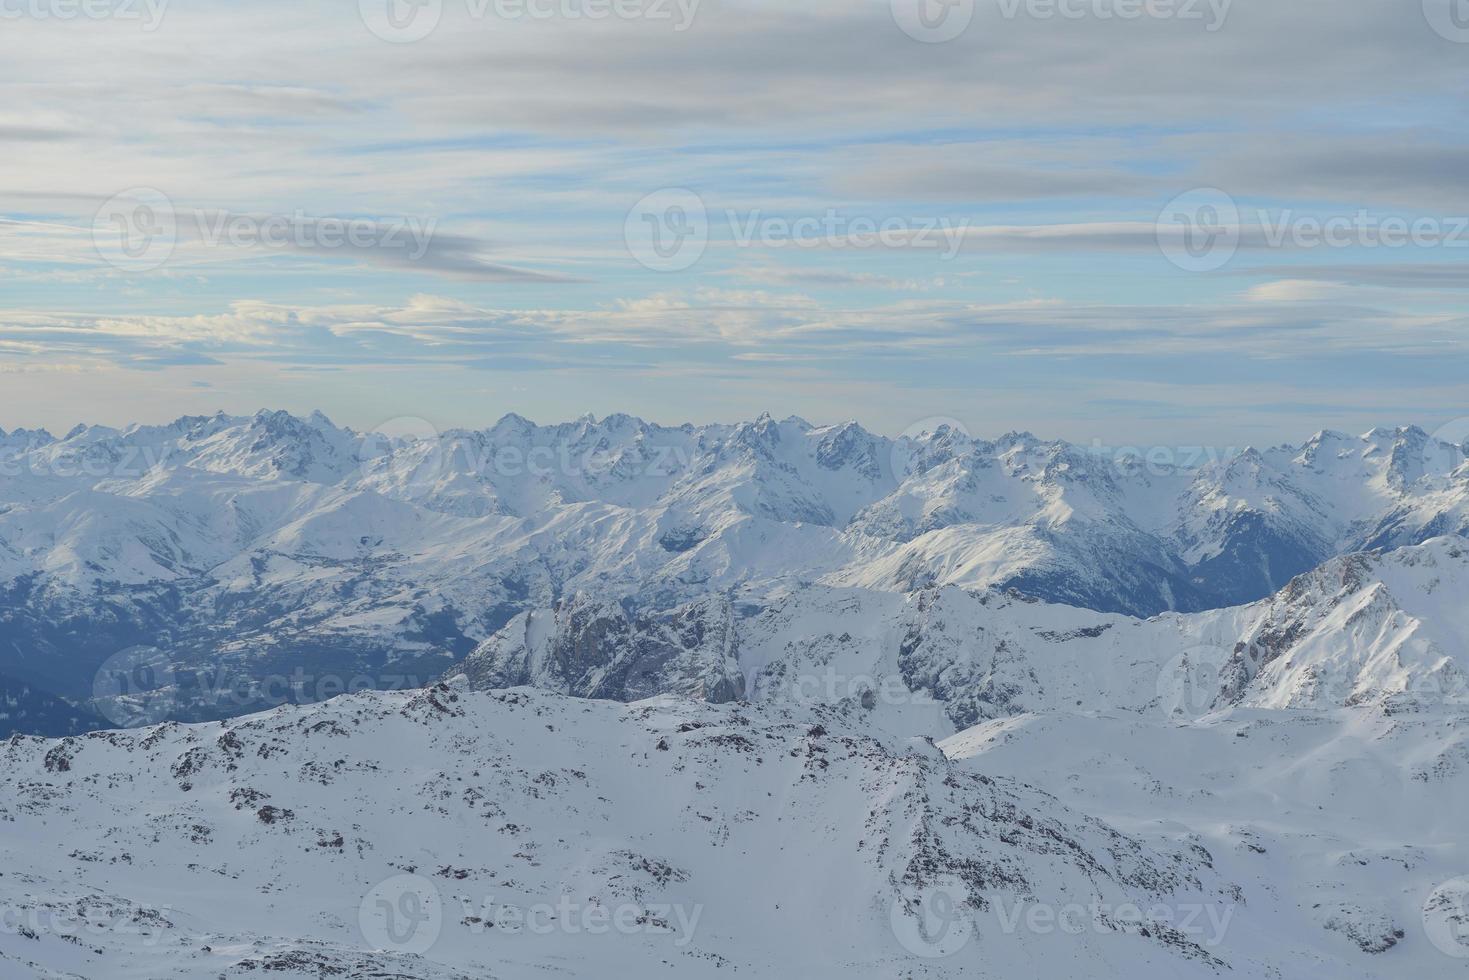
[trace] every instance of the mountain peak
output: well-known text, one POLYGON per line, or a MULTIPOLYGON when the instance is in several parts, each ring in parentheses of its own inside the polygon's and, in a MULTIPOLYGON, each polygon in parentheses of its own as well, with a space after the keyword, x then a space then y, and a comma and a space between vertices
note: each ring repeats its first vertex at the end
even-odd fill
POLYGON ((1378 426, 1373 428, 1360 436, 1361 441, 1368 442, 1381 442, 1405 439, 1412 441, 1427 440, 1428 434, 1421 427, 1415 424, 1394 427, 1378 426))
POLYGON ((524 432, 536 428, 536 424, 527 418, 515 412, 511 412, 504 415, 494 423, 490 431, 513 430, 524 432))

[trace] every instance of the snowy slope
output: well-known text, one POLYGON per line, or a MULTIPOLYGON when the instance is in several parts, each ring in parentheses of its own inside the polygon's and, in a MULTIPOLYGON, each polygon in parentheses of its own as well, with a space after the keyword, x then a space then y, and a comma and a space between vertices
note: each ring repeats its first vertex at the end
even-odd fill
POLYGON ((1133 908, 1214 909, 1219 919, 1243 897, 1209 867, 1209 855, 1189 841, 1144 845, 1013 780, 968 772, 924 740, 876 739, 834 710, 788 713, 660 699, 629 706, 523 691, 477 694, 439 687, 410 694, 362 694, 218 724, 162 727, 61 740, 16 739, 0 747, 0 905, 28 910, 19 929, 0 931, 0 971, 8 978, 383 977, 834 977, 1094 976, 1102 968, 1140 977, 1258 976, 1247 936, 1221 945, 1212 933, 1133 921, 1133 908), (1103 908, 1107 918, 1076 936, 1012 928, 1019 903, 1103 908), (947 930, 917 931, 935 896, 954 898, 969 918, 947 930))
POLYGON ((96 723, 36 690, 62 691, 131 730, 0 741, 0 977, 37 978, 400 977, 427 980, 546 976, 1363 978, 1460 976, 1469 957, 1469 841, 1459 828, 1469 801, 1469 473, 1462 452, 1412 429, 1319 435, 1303 446, 1253 450, 1188 471, 1115 460, 1020 433, 985 442, 948 429, 892 443, 851 424, 817 428, 798 419, 670 429, 623 416, 540 427, 512 415, 488 429, 413 440, 352 433, 323 418, 267 413, 68 433, 0 433, 0 676, 0 728, 68 734, 96 723), (198 726, 150 723, 178 717, 232 719, 198 726), (335 697, 343 688, 428 688, 335 697))
POLYGON ((1262 949, 1296 948, 1271 956, 1279 977, 1446 977, 1463 975, 1469 951, 1464 932, 1445 925, 1461 896, 1443 885, 1456 881, 1469 863, 1469 842, 1461 818, 1469 804, 1469 715, 1461 709, 1434 708, 1394 715, 1364 708, 1309 712, 1234 708, 1187 723, 1122 714, 1026 715, 979 725, 940 743, 947 755, 979 772, 1016 775, 1144 840, 1174 841, 1184 834, 1208 849, 1216 871, 1240 885, 1248 900, 1230 925, 1262 949), (1452 907, 1439 901, 1452 892, 1452 907))
POLYGON ((601 677, 650 660, 662 670, 660 690, 690 693, 708 689, 707 676, 729 677, 732 648, 751 699, 785 704, 862 703, 881 727, 941 736, 983 720, 1036 712, 1121 710, 1158 717, 1196 717, 1229 705, 1319 710, 1356 705, 1381 705, 1398 711, 1419 705, 1469 705, 1469 542, 1441 537, 1416 547, 1343 556, 1299 577, 1266 601, 1229 609, 1137 619, 1036 601, 1023 596, 939 586, 907 594, 810 586, 731 623, 719 596, 670 614, 685 623, 698 608, 707 625, 673 646, 651 646, 642 633, 664 629, 656 617, 634 630, 618 606, 608 613, 583 596, 518 618, 450 672, 465 671, 477 688, 529 683, 566 693, 619 697, 616 686, 597 686, 601 677), (567 664, 575 662, 574 674, 592 679, 569 685, 567 664))
POLYGON ((1221 669, 1220 702, 1275 707, 1317 708, 1377 702, 1404 709, 1419 704, 1469 704, 1469 547, 1458 538, 1440 538, 1417 547, 1345 556, 1301 577, 1260 608, 1262 615, 1236 646, 1234 655, 1221 669))

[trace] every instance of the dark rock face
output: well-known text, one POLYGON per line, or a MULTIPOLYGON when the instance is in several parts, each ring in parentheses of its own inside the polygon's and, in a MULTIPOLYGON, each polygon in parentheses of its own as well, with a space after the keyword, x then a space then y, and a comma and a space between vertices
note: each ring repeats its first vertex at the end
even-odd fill
POLYGON ((1339 933, 1358 947, 1363 953, 1375 955, 1384 953, 1396 946, 1407 934, 1384 910, 1345 901, 1336 901, 1316 910, 1323 928, 1330 932, 1339 933))
POLYGON ((666 551, 677 554, 685 553, 697 547, 707 536, 703 529, 695 527, 677 527, 664 532, 659 539, 659 545, 666 551))
POLYGON ((664 693, 679 694, 718 704, 743 698, 746 684, 739 668, 735 616, 727 598, 713 595, 658 616, 629 614, 621 605, 576 595, 552 609, 522 614, 474 651, 454 672, 466 675, 473 689, 484 690, 530 685, 578 696, 631 702, 664 693))
POLYGON ((898 665, 904 682, 911 691, 925 693, 940 702, 957 731, 986 720, 1022 713, 1044 693, 1041 682, 1027 664, 1025 652, 1014 649, 1007 640, 982 630, 971 636, 956 637, 945 627, 946 605, 956 594, 950 590, 934 589, 923 592, 898 650, 898 665))
POLYGON ((877 440, 855 423, 848 423, 832 432, 816 448, 816 462, 824 468, 835 471, 849 467, 855 472, 871 480, 882 478, 883 470, 878 460, 880 455, 877 440))

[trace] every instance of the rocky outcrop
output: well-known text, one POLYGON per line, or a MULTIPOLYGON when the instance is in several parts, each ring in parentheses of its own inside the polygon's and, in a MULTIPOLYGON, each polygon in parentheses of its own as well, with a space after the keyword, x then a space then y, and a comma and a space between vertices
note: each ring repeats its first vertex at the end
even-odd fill
POLYGON ((549 609, 524 612, 476 649, 453 673, 465 675, 474 689, 486 690, 528 685, 575 696, 630 701, 662 694, 674 694, 718 704, 743 698, 746 686, 740 668, 735 614, 728 599, 716 594, 658 615, 630 615, 620 604, 576 595, 549 609))

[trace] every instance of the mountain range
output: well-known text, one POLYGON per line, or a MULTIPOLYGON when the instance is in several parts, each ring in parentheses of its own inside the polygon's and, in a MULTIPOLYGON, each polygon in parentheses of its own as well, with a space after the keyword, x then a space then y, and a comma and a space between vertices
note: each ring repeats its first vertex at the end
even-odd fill
POLYGON ((945 424, 901 440, 793 419, 670 429, 623 416, 542 427, 513 416, 481 431, 351 432, 318 415, 184 418, 169 425, 0 434, 0 975, 24 980, 381 977, 445 980, 563 976, 1324 978, 1457 977, 1469 951, 1469 600, 1469 469, 1462 448, 1407 427, 1175 463, 1154 452, 1120 456, 1016 433, 986 442, 945 424))
MULTIPOLYGON (((853 589, 894 596, 952 587, 1135 617, 1208 611, 1258 601, 1334 557, 1469 533, 1469 473, 1464 450, 1411 427, 1352 436, 1324 431, 1302 445, 1216 454, 1108 454, 1024 434, 977 440, 948 423, 894 441, 851 424, 818 427, 797 419, 669 428, 621 415, 542 427, 510 415, 487 429, 401 436, 339 428, 324 416, 263 412, 251 417, 186 417, 164 426, 80 426, 59 439, 38 430, 0 434, 0 672, 77 703, 95 698, 98 673, 139 646, 159 650, 177 718, 211 718, 361 687, 415 687, 443 674, 511 624, 563 605, 617 604, 631 623, 663 619, 681 605, 701 602, 740 623, 812 590, 853 589)), ((626 697, 706 683, 714 700, 735 696, 739 671, 726 664, 707 677, 629 680, 626 697)))

